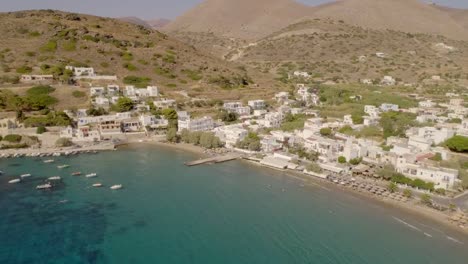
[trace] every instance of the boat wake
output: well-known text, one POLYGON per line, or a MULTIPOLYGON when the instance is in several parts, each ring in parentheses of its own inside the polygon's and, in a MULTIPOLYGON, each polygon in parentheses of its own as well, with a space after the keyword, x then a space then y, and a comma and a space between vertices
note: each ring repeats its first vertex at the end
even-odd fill
POLYGON ((423 231, 415 226, 410 224, 399 218, 393 216, 394 219, 400 223, 410 228, 420 232, 424 233, 423 231))
POLYGON ((456 243, 459 244, 463 245, 464 243, 452 237, 448 236, 446 238, 451 241, 456 243))

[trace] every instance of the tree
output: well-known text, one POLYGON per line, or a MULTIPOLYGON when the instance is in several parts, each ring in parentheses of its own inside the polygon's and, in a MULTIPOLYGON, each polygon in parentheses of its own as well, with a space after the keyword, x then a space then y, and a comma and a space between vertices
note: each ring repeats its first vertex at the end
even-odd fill
POLYGON ((174 143, 178 141, 177 132, 178 131, 174 128, 169 128, 167 132, 166 137, 167 141, 171 142, 175 142, 174 143))
POLYGON ((405 189, 403 192, 403 196, 405 196, 407 198, 411 198, 412 196, 413 195, 411 190, 409 189, 405 189))
POLYGON ((468 137, 466 137, 457 135, 449 139, 445 142, 446 146, 451 150, 456 152, 460 152, 464 153, 468 152, 468 137))
POLYGON ((196 145, 200 144, 201 132, 195 131, 197 132, 191 132, 189 138, 189 143, 196 145))
POLYGON ((71 140, 67 138, 60 138, 56 141, 55 145, 58 147, 68 147, 73 145, 73 144, 71 140))
POLYGON ((332 135, 332 130, 329 128, 322 128, 321 130, 320 128, 320 133, 322 136, 326 136, 327 137, 332 135))
POLYGON ((10 134, 3 137, 3 141, 6 141, 12 143, 18 143, 22 140, 22 136, 20 135, 14 134, 10 134))
POLYGON ((190 131, 186 129, 183 129, 180 134, 180 140, 185 143, 189 143, 190 141, 190 131))
POLYGON ((38 134, 42 134, 46 132, 47 130, 45 126, 38 126, 36 130, 37 135, 38 134))
POLYGON ((223 122, 227 122, 229 123, 234 122, 238 120, 238 115, 236 113, 228 112, 224 110, 222 110, 219 114, 219 120, 220 118, 223 122))
POLYGON ((133 109, 134 105, 134 103, 130 98, 126 97, 120 97, 117 101, 115 106, 117 111, 120 112, 127 112, 133 109))
POLYGON ((364 117, 363 119, 362 115, 357 114, 353 114, 351 117, 354 124, 363 124, 364 122, 364 117))
POLYGON ((340 156, 339 158, 338 156, 338 163, 343 164, 347 162, 345 157, 344 156, 340 156))
POLYGON ((317 163, 313 162, 311 162, 308 166, 307 164, 306 170, 310 172, 318 173, 322 173, 323 171, 323 170, 317 163))
POLYGON ((420 197, 420 201, 424 204, 429 206, 432 205, 432 200, 430 195, 428 194, 422 194, 420 197))
POLYGON ((91 108, 87 110, 86 111, 87 115, 92 116, 100 116, 108 114, 108 113, 104 108, 100 107, 101 108, 91 108))
POLYGON ((415 114, 399 112, 387 112, 381 114, 380 124, 383 129, 385 139, 391 136, 399 136, 404 137, 407 129, 412 126, 416 117, 415 114))
POLYGON ((387 188, 389 192, 390 191, 392 193, 394 193, 398 191, 398 187, 396 183, 392 182, 390 182, 387 188))
POLYGON ((376 173, 381 177, 387 180, 390 180, 395 173, 395 168, 390 164, 386 164, 383 168, 379 169, 376 173))
POLYGON ((357 165, 361 163, 362 162, 362 158, 355 158, 353 159, 352 159, 348 162, 352 165, 357 165))
POLYGON ((437 188, 436 190, 435 188, 435 193, 437 193, 437 194, 445 196, 446 194, 446 190, 443 188, 437 188))

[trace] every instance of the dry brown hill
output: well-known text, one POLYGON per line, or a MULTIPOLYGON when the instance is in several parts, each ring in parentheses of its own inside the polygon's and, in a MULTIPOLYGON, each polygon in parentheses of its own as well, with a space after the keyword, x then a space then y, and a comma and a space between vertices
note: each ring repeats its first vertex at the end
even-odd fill
POLYGON ((173 32, 192 32, 213 33, 220 36, 247 39, 255 39, 266 36, 271 33, 280 29, 304 17, 311 11, 310 7, 298 3, 292 0, 206 0, 183 15, 177 18, 163 29, 166 31, 173 32))
POLYGON ((459 24, 465 28, 467 31, 468 29, 468 10, 464 9, 448 8, 450 7, 437 6, 435 5, 434 7, 446 13, 459 24))
POLYGON ((275 33, 259 41, 233 51, 227 55, 227 59, 234 60, 257 68, 262 71, 278 74, 284 78, 293 71, 300 70, 309 72, 318 80, 331 80, 343 82, 354 82, 364 79, 380 79, 387 74, 407 83, 420 83, 438 74, 444 81, 440 83, 466 84, 468 77, 468 41, 452 40, 445 37, 426 34, 412 34, 399 31, 366 29, 362 27, 348 25, 343 22, 326 19, 315 19, 297 23, 275 33), (386 58, 379 58, 375 53, 384 53, 386 58))
POLYGON ((160 18, 162 19, 157 19, 147 20, 146 23, 150 25, 152 28, 156 29, 160 29, 167 25, 172 21, 168 19, 160 18))
POLYGON ((120 17, 119 20, 134 24, 146 27, 147 28, 153 28, 151 24, 148 23, 148 22, 137 17, 120 17))
POLYGON ((66 79, 65 65, 80 65, 94 67, 99 74, 116 74, 119 78, 119 82, 123 81, 124 77, 135 76, 143 78, 142 84, 148 83, 158 85, 166 92, 183 90, 198 95, 213 95, 213 91, 219 91, 216 96, 222 97, 233 93, 240 86, 248 87, 255 82, 255 89, 242 91, 246 95, 253 93, 263 93, 271 87, 271 79, 260 74, 248 73, 238 65, 226 62, 201 52, 193 47, 171 38, 157 31, 115 19, 47 10, 48 11, 28 11, 8 13, 0 13, 0 72, 0 82, 8 83, 22 74, 53 74, 60 79, 66 79))
POLYGON ((339 0, 333 3, 317 6, 311 17, 316 18, 330 18, 336 20, 342 20, 346 23, 372 29, 388 29, 413 33, 426 33, 446 36, 455 39, 468 39, 468 31, 449 15, 432 5, 427 4, 417 0, 339 0))
POLYGON ((388 29, 413 33, 424 33, 440 35, 455 39, 468 39, 467 19, 464 15, 468 11, 455 9, 448 12, 435 6, 424 3, 418 0, 339 0, 335 2, 313 7, 300 4, 292 0, 207 0, 167 25, 164 29, 170 32, 212 33, 220 37, 230 37, 249 40, 260 39, 289 25, 305 19, 322 18, 327 18, 370 29, 388 29))

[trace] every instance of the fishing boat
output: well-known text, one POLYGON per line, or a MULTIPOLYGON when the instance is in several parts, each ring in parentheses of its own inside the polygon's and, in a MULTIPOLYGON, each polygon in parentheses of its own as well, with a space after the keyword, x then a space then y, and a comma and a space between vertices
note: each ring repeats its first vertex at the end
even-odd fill
POLYGON ((49 183, 45 183, 47 184, 39 185, 35 188, 39 190, 45 189, 49 189, 52 188, 52 185, 49 183))
POLYGON ((8 182, 12 184, 21 182, 21 179, 12 179, 14 180, 11 180, 8 182))
POLYGON ((61 177, 59 176, 52 176, 54 177, 50 177, 47 179, 52 180, 61 180, 61 177))
POLYGON ((97 173, 89 173, 91 174, 87 174, 86 177, 89 178, 97 177, 97 173))
POLYGON ((96 183, 91 186, 96 187, 101 187, 104 185, 100 183, 96 183))
POLYGON ((123 186, 121 185, 114 185, 110 187, 110 189, 115 190, 122 189, 123 186))
POLYGON ((30 174, 23 174, 19 176, 22 178, 25 178, 33 176, 30 174))
POLYGON ((75 176, 79 176, 83 174, 80 172, 74 172, 70 175, 75 176))
POLYGON ((58 169, 62 169, 70 167, 70 165, 61 165, 57 166, 58 169))

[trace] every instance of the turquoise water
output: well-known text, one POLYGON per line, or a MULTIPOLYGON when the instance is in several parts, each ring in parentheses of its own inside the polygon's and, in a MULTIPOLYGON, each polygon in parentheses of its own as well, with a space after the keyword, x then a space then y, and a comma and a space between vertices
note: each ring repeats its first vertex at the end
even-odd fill
POLYGON ((441 263, 460 264, 468 262, 468 241, 466 237, 446 231, 436 224, 382 206, 351 195, 315 186, 301 187, 300 181, 277 172, 239 162, 188 168, 181 164, 196 157, 184 152, 152 147, 136 148, 129 147, 118 151, 67 158, 57 158, 55 164, 43 164, 39 158, 0 160, 0 169, 6 172, 0 179, 0 263, 242 263, 360 263, 384 264, 409 263, 441 263), (45 178, 59 175, 64 178, 63 184, 53 191, 43 192, 33 189, 45 178), (13 176, 32 172, 32 177, 20 184, 7 184, 13 176), (69 175, 74 171, 97 172, 99 177, 91 179, 69 175), (124 184, 124 190, 112 191, 108 187, 114 184, 124 184), (88 188, 94 182, 102 182, 107 188, 88 188), (60 164, 71 164, 70 169, 60 170, 55 167, 60 164))

